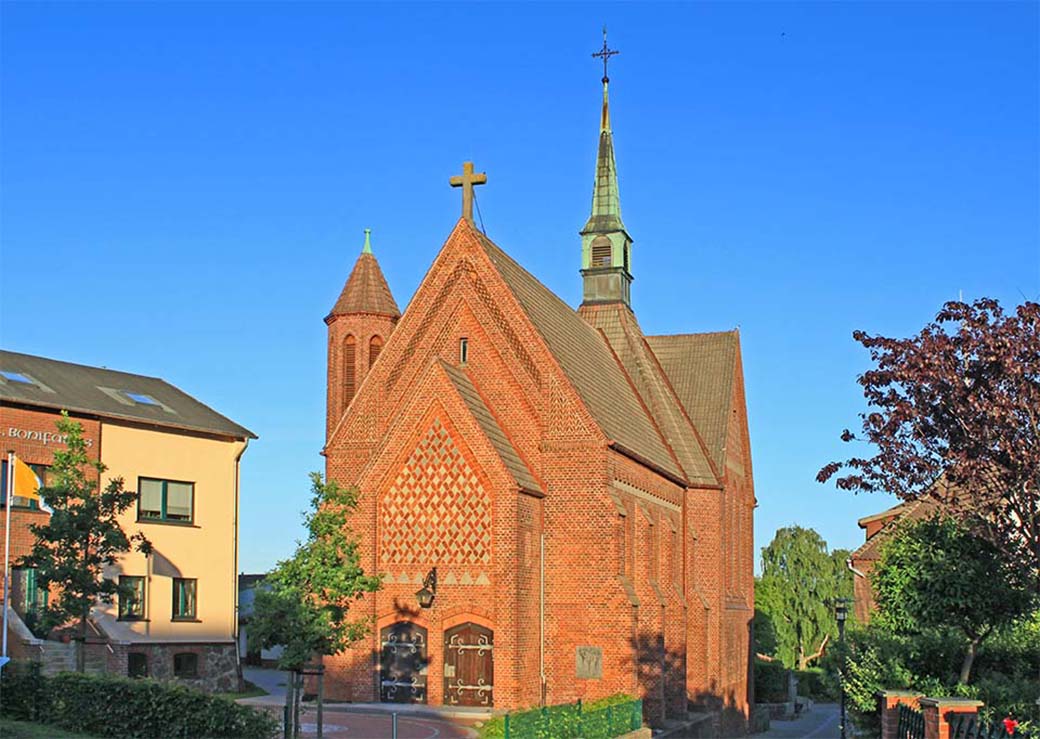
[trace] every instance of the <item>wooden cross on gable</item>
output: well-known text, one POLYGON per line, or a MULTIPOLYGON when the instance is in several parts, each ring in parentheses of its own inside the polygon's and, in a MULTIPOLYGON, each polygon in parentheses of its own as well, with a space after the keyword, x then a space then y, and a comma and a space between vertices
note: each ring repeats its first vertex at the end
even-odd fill
POLYGON ((452 176, 449 180, 451 187, 463 187, 462 212, 462 217, 473 224, 473 204, 474 194, 473 189, 475 185, 486 184, 487 178, 486 173, 474 173, 474 162, 464 162, 462 175, 452 176))

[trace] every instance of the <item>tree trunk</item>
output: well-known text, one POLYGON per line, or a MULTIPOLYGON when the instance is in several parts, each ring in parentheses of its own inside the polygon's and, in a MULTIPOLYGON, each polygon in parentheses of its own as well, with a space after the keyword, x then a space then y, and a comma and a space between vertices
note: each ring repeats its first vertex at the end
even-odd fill
POLYGON ((968 684, 973 663, 977 653, 978 646, 981 641, 982 637, 975 637, 970 640, 966 654, 960 671, 959 682, 963 684, 968 684))
POLYGON ((86 611, 81 613, 77 654, 77 672, 81 673, 85 672, 85 652, 88 614, 86 611))

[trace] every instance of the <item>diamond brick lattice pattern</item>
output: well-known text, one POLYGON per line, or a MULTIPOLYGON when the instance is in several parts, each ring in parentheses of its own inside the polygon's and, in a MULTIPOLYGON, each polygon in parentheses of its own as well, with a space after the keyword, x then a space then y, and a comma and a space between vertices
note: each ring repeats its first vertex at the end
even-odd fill
POLYGON ((490 498, 443 424, 436 419, 410 456, 381 502, 380 518, 381 534, 380 561, 384 564, 422 563, 488 564, 491 557, 491 533, 490 498))

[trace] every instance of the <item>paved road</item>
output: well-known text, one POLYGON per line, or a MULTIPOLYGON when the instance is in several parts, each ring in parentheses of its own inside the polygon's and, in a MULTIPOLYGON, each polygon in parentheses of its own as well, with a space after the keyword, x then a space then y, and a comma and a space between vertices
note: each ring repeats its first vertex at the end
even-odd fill
MULTIPOLYGON (((332 739, 393 739, 394 733, 392 709, 370 706, 336 704, 325 706, 323 717, 323 736, 332 739)), ((426 712, 411 706, 403 706, 397 718, 397 739, 470 739, 476 736, 476 732, 432 711, 426 712)), ((287 675, 276 670, 256 668, 243 668, 244 677, 266 691, 270 695, 239 700, 242 704, 273 706, 280 716, 280 707, 284 706, 287 675)), ((312 704, 303 704, 301 719, 302 736, 307 737, 316 736, 316 710, 312 704)))
POLYGON ((804 714, 794 721, 786 721, 772 720, 770 728, 767 732, 754 735, 756 739, 836 739, 840 736, 839 723, 839 705, 831 703, 816 703, 812 711, 804 714))

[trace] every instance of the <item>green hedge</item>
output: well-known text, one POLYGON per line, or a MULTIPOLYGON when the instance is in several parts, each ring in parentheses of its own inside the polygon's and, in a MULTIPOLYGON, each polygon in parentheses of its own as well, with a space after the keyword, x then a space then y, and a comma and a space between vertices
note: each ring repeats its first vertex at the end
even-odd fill
POLYGON ((173 739, 180 737, 216 739, 220 738, 267 739, 277 732, 278 724, 269 714, 188 687, 154 681, 70 673, 63 673, 50 677, 41 676, 37 663, 11 663, 4 667, 0 681, 0 714, 10 718, 54 725, 67 730, 100 736, 151 739, 173 739))
POLYGON ((788 701, 788 671, 780 661, 768 662, 756 659, 754 665, 754 692, 756 703, 781 703, 788 701))
POLYGON ((563 704, 514 712, 494 718, 483 725, 480 730, 481 739, 609 739, 642 727, 642 701, 623 694, 618 694, 588 703, 563 704))

